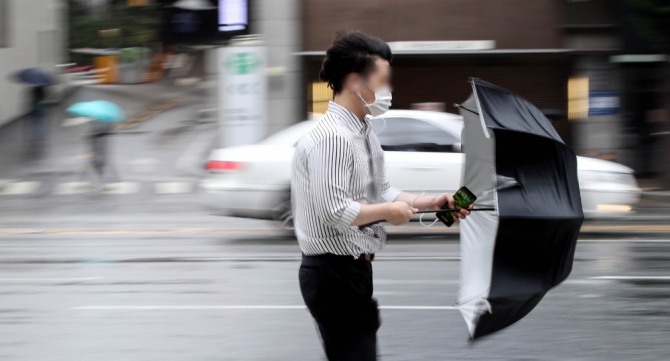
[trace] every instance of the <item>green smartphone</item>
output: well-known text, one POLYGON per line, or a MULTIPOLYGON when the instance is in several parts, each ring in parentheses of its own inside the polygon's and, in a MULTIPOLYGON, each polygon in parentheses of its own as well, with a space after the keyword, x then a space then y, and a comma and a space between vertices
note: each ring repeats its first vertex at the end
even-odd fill
MULTIPOLYGON (((462 187, 453 195, 455 208, 464 209, 462 208, 467 208, 474 203, 477 198, 467 187, 462 187)), ((453 226, 454 222, 453 215, 454 217, 454 211, 438 211, 436 215, 447 227, 453 226)), ((449 204, 445 204, 442 208, 449 209, 449 204)))

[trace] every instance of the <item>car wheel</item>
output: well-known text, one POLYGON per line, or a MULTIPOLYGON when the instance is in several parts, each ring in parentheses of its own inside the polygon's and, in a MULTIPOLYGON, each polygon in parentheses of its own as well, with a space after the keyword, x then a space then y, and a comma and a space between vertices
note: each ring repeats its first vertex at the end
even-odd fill
POLYGON ((290 191, 286 191, 279 204, 275 209, 275 219, 281 223, 282 227, 289 230, 293 230, 294 228, 293 216, 291 206, 291 195, 290 191))

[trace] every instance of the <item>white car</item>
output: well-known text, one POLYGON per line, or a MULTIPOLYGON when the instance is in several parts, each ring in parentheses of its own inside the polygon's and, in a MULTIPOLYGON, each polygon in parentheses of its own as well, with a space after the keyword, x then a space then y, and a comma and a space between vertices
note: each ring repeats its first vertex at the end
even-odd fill
MULTIPOLYGON (((207 174, 200 185, 209 206, 232 216, 279 220, 289 225, 291 221, 290 206, 290 189, 291 165, 295 145, 301 137, 307 134, 318 121, 308 120, 289 127, 256 144, 213 150, 206 164, 207 174)), ((437 112, 406 110, 391 110, 383 116, 371 121, 385 152, 386 172, 392 186, 408 192, 434 194, 445 192, 454 192, 460 187, 462 166, 464 161, 460 140, 463 121, 460 115, 437 112)), ((614 217, 628 214, 639 200, 640 192, 632 169, 616 163, 592 158, 578 157, 578 173, 584 214, 590 218, 614 217)))

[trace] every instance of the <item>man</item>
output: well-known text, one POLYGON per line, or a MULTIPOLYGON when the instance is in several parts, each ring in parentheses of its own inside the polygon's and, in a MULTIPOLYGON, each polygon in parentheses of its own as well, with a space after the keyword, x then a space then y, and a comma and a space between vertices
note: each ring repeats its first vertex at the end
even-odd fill
MULTIPOLYGON (((452 195, 446 193, 436 197, 420 196, 399 191, 390 186, 384 171, 384 153, 367 117, 380 115, 387 111, 391 104, 390 82, 392 53, 388 45, 380 39, 358 32, 338 33, 323 62, 320 76, 333 90, 335 95, 323 117, 315 128, 297 144, 292 173, 292 202, 295 230, 303 256, 299 277, 302 296, 318 327, 328 360, 375 360, 377 355, 376 333, 380 325, 378 306, 373 294, 371 262, 375 254, 387 243, 382 221, 397 225, 406 223, 418 209, 437 210, 447 204, 454 208, 452 195)), ((456 222, 470 214, 468 210, 462 210, 454 216, 456 222)))

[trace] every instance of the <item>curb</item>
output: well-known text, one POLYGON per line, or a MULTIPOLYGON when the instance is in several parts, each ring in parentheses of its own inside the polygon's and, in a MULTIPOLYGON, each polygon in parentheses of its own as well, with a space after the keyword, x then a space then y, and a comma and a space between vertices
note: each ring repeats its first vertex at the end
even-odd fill
POLYGON ((643 191, 642 194, 642 198, 645 199, 662 202, 670 202, 670 191, 643 191))
POLYGON ((139 126, 139 125, 164 113, 187 103, 186 98, 175 98, 167 100, 159 104, 144 110, 129 118, 114 129, 118 131, 123 131, 133 129, 139 126))

